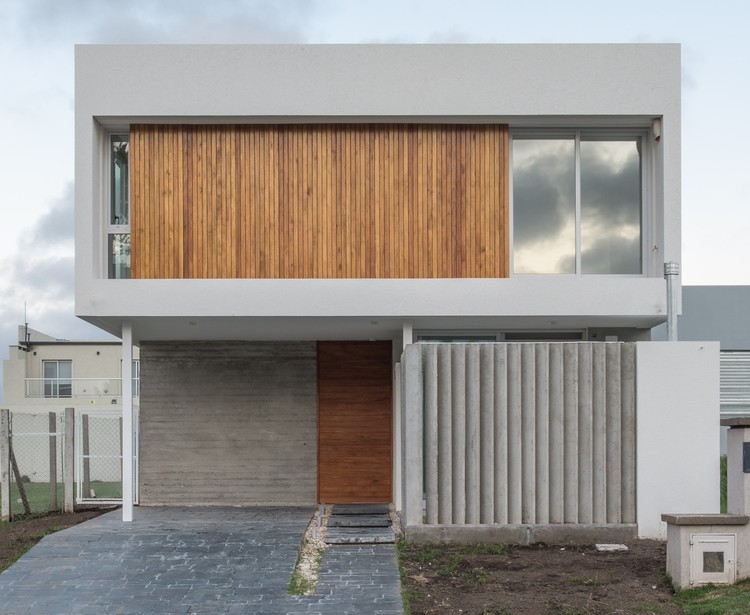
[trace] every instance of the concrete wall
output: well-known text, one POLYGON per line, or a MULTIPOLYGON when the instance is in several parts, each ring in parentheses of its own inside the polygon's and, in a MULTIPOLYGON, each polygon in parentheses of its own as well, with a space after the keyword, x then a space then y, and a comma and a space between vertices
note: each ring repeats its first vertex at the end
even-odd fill
MULTIPOLYGON (((401 504, 407 529, 414 528, 422 539, 427 525, 440 529, 432 538, 467 537, 467 532, 454 530, 456 525, 472 526, 472 531, 493 525, 531 528, 546 525, 545 532, 554 532, 555 523, 566 533, 575 525, 603 527, 636 522, 639 536, 664 539, 667 535, 662 513, 709 513, 719 511, 719 370, 718 344, 689 342, 666 343, 640 342, 633 344, 610 343, 409 345, 402 359, 402 468, 404 480, 401 504)), ((493 537, 484 530, 480 537, 484 541, 493 537)))
POLYGON ((637 342, 637 482, 638 486, 637 513, 640 537, 666 539, 666 524, 660 520, 661 513, 714 513, 719 511, 719 345, 715 342, 637 342))
POLYGON ((316 348, 314 343, 223 342, 209 343, 152 343, 141 345, 142 387, 140 418, 140 500, 142 504, 250 505, 270 504, 309 504, 317 501, 316 348))

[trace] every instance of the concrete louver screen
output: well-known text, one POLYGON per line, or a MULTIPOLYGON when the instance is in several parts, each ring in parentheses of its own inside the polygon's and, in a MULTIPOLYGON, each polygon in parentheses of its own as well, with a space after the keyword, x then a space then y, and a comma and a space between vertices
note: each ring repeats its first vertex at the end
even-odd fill
POLYGON ((635 523, 635 345, 630 343, 562 343, 420 344, 408 347, 402 363, 404 411, 405 493, 407 524, 616 524, 635 523), (422 491, 425 502, 425 514, 416 498, 422 491))

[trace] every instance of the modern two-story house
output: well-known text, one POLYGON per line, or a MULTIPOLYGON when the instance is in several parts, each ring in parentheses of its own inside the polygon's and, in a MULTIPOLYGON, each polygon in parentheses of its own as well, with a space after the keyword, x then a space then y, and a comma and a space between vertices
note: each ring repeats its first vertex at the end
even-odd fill
POLYGON ((661 509, 712 510, 718 506, 717 468, 718 352, 714 345, 650 343, 650 328, 666 320, 665 262, 680 262, 680 49, 678 45, 152 45, 76 47, 76 313, 123 340, 123 378, 131 378, 129 348, 136 342, 141 349, 140 504, 242 505, 361 501, 394 501, 412 532, 552 528, 608 528, 657 536, 661 509), (668 487, 688 479, 699 488, 689 495, 668 487))

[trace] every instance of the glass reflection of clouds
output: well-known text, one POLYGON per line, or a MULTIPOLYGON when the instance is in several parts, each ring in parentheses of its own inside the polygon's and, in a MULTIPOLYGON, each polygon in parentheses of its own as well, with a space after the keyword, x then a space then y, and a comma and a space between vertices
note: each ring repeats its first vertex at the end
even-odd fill
POLYGON ((576 229, 580 237, 580 272, 598 274, 638 274, 642 271, 641 252, 641 165, 640 139, 634 138, 605 140, 561 138, 557 139, 514 139, 513 144, 513 223, 514 273, 576 273, 576 229), (576 195, 576 146, 579 150, 580 191, 576 195), (576 202, 581 215, 576 219, 576 202))
POLYGON ((581 264, 583 273, 608 274, 637 274, 641 272, 641 164, 637 140, 624 141, 580 141, 581 175, 581 264))
POLYGON ((575 153, 573 140, 526 139, 513 141, 514 272, 519 273, 574 273, 575 261, 575 153))

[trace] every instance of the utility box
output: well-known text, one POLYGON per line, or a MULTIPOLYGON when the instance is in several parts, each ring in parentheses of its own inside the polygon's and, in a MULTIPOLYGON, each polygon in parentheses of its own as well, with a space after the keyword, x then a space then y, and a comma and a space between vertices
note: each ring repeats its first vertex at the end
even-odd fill
POLYGON ((733 584, 736 580, 736 534, 690 534, 690 586, 704 585, 709 583, 720 584, 733 584))

